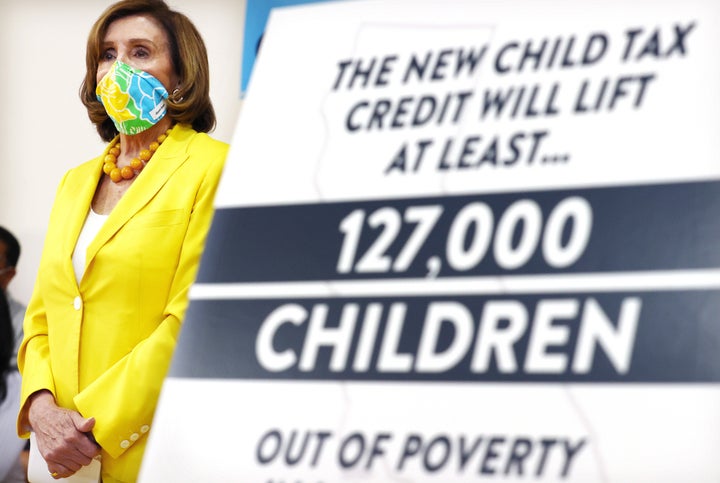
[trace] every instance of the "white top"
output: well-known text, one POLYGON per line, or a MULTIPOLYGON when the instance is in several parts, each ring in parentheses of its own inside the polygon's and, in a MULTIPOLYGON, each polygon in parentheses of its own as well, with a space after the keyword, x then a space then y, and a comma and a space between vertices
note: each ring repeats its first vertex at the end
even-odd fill
POLYGON ((94 239, 109 215, 101 215, 94 212, 91 207, 88 213, 83 227, 76 244, 72 258, 72 262, 78 285, 84 273, 86 260, 86 253, 89 246, 94 239))
POLYGON ((25 482, 24 471, 19 461, 19 456, 25 444, 25 440, 18 438, 16 431, 16 423, 19 407, 21 379, 19 373, 15 370, 6 373, 6 379, 8 386, 8 391, 7 396, 0 406, 0 482, 5 483, 25 482))

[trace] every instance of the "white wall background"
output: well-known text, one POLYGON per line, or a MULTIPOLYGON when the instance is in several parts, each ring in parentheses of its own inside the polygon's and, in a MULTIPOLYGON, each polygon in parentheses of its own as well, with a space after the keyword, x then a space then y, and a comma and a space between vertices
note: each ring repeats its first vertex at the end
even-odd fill
MULTIPOLYGON (((79 86, 84 75, 85 46, 90 27, 105 8, 115 2, 107 0, 0 0, 0 224, 12 231, 20 240, 22 251, 17 274, 9 289, 23 303, 29 300, 38 266, 48 218, 57 185, 65 171, 99 154, 104 147, 78 97, 79 86)), ((245 0, 165 0, 171 7, 186 14, 201 32, 208 48, 211 76, 211 94, 218 120, 213 137, 229 143, 240 108, 240 72, 245 5, 245 0)))

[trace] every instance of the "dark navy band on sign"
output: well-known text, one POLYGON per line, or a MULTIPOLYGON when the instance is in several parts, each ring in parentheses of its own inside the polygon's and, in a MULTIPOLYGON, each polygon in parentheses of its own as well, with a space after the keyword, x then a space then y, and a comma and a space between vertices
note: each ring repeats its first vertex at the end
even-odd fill
POLYGON ((173 377, 304 380, 509 382, 720 383, 720 336, 717 330, 717 315, 720 311, 720 292, 716 290, 611 293, 544 294, 499 296, 300 299, 192 300, 170 372, 173 377))
MULTIPOLYGON (((716 221, 720 208, 720 182, 695 182, 688 183, 442 197, 217 209, 197 281, 202 284, 262 282, 424 278, 435 264, 438 269, 437 278, 504 275, 614 272, 661 270, 688 270, 720 267, 720 224, 716 221), (569 265, 551 264, 541 250, 553 210, 568 199, 581 199, 590 210, 592 225, 582 252, 569 265), (500 263, 494 254, 498 227, 505 214, 522 204, 536 206, 541 219, 538 231, 537 249, 518 266, 500 263), (454 242, 463 250, 469 250, 477 230, 492 230, 486 254, 470 267, 458 268, 458 264, 448 263, 447 247, 450 242, 450 232, 470 205, 485 205, 494 223, 491 227, 468 224, 464 240, 454 242), (382 249, 379 254, 395 262, 418 226, 407 214, 418 207, 442 210, 408 267, 372 271, 357 269, 357 260, 375 244, 382 249), (339 227, 355 212, 362 213, 365 218, 348 270, 338 270, 340 254, 343 244, 350 244, 339 227), (401 219, 399 230, 384 248, 378 240, 384 228, 381 224, 373 228, 366 221, 374 214, 386 216, 388 211, 401 219)), ((531 228, 519 223, 509 245, 514 249, 531 228)), ((560 244, 567 243, 574 221, 564 225, 560 244)))

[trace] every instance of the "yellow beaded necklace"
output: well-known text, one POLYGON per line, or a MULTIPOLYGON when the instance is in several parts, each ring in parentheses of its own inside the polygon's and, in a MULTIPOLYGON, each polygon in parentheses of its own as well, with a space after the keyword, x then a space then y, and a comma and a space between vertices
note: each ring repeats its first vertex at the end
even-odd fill
POLYGON ((121 181, 131 179, 142 170, 152 157, 155 152, 168 136, 172 128, 159 136, 155 142, 150 143, 149 147, 140 151, 137 157, 132 159, 129 165, 121 168, 117 168, 117 159, 121 152, 121 146, 119 138, 117 142, 109 149, 107 154, 104 159, 103 172, 108 175, 115 184, 121 181))

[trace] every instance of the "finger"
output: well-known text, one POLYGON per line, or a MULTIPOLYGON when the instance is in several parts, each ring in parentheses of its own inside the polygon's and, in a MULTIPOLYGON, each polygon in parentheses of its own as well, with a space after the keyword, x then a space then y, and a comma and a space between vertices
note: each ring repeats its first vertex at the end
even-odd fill
MULTIPOLYGON (((77 451, 83 455, 91 460, 100 453, 100 448, 98 444, 94 442, 94 440, 89 437, 86 437, 84 442, 76 446, 77 451)), ((89 462, 84 464, 86 465, 90 463, 89 462)))
POLYGON ((50 459, 47 459, 48 467, 53 466, 58 473, 62 474, 64 473, 56 468, 62 466, 65 471, 69 471, 73 473, 77 471, 82 467, 90 463, 91 459, 89 459, 75 451, 71 452, 64 451, 54 452, 50 459))
POLYGON ((95 440, 91 432, 86 433, 76 433, 70 441, 72 445, 78 452, 91 459, 98 455, 100 451, 100 447, 95 440))
POLYGON ((87 456, 84 452, 73 446, 67 446, 58 449, 53 455, 52 461, 59 463, 74 471, 78 470, 83 466, 90 464, 94 456, 87 456))
POLYGON ((52 478, 57 479, 66 478, 73 475, 77 471, 73 471, 61 464, 57 463, 48 464, 48 470, 52 478))
POLYGON ((62 460, 62 464, 63 464, 74 472, 79 470, 81 468, 90 464, 92 460, 92 458, 85 455, 78 451, 76 451, 70 456, 62 460))
POLYGON ((43 456, 48 463, 56 463, 64 466, 71 470, 76 471, 81 467, 89 464, 94 456, 92 445, 82 433, 78 433, 78 438, 73 437, 66 440, 58 439, 49 441, 50 446, 45 449, 43 456), (79 449, 76 444, 81 438, 90 448, 79 449), (84 453, 89 453, 93 455, 90 456, 84 453))
POLYGON ((91 431, 94 427, 95 423, 95 418, 93 417, 85 419, 79 413, 73 412, 71 415, 72 420, 77 430, 83 433, 87 433, 91 431))
POLYGON ((87 419, 82 418, 78 413, 74 413, 80 418, 74 417, 73 420, 76 425, 77 430, 81 432, 84 436, 75 443, 76 449, 89 458, 94 458, 100 451, 99 446, 91 432, 95 424, 95 418, 92 417, 87 419))

